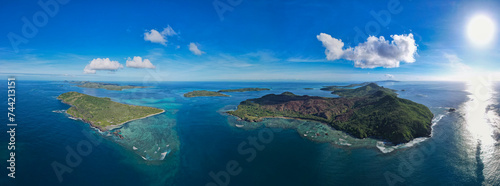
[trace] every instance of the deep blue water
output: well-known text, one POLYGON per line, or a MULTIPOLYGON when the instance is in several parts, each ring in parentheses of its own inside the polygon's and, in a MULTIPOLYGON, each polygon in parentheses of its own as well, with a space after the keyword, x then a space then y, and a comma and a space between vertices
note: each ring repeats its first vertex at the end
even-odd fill
MULTIPOLYGON (((400 185, 463 185, 500 184, 499 174, 499 147, 495 137, 498 127, 495 117, 485 124, 491 127, 480 137, 474 129, 477 124, 467 114, 466 103, 471 100, 466 83, 454 82, 413 82, 379 83, 383 86, 399 90, 400 96, 428 106, 437 118, 433 130, 433 137, 416 144, 384 153, 369 139, 357 141, 366 145, 343 146, 327 142, 316 142, 305 138, 294 129, 271 128, 243 129, 231 125, 232 118, 221 111, 233 108, 245 99, 261 97, 266 94, 288 91, 301 95, 336 96, 318 89, 325 85, 340 85, 349 83, 320 83, 180 82, 166 82, 152 84, 153 88, 118 91, 80 88, 61 82, 28 81, 18 80, 16 88, 16 114, 18 126, 16 130, 16 177, 14 181, 6 176, 8 170, 3 167, 0 185, 206 185, 215 181, 209 173, 224 175, 228 164, 238 162, 238 173, 221 180, 232 185, 387 185, 392 181, 400 185), (99 97, 108 97, 117 102, 163 108, 166 113, 126 124, 121 129, 124 140, 97 131, 81 121, 69 119, 66 114, 53 112, 70 108, 56 99, 58 95, 69 91, 75 91, 99 97), (245 87, 270 87, 272 91, 229 93, 232 97, 213 97, 185 98, 181 95, 194 89, 215 90, 245 87), (67 148, 76 149, 78 145, 90 141, 85 132, 102 142, 93 146, 88 156, 82 156, 79 164, 73 167, 66 164, 67 148), (60 182, 51 165, 56 162, 66 165, 73 170, 69 173, 64 173, 60 182), (264 143, 260 141, 261 150, 249 145, 249 138, 260 136, 268 140, 264 143), (246 150, 255 150, 255 158, 249 153, 238 153, 238 147, 243 143, 246 150), (458 108, 457 112, 446 112, 449 107, 458 108), (316 88, 306 91, 302 88, 316 88), (160 153, 166 154, 164 159, 160 153)), ((0 150, 0 157, 4 163, 8 156, 6 145, 9 137, 2 132, 0 143, 6 143, 0 150)), ((294 122, 282 119, 272 119, 268 122, 281 123, 294 122)), ((6 106, 6 92, 0 96, 6 106)), ((6 114, 0 114, 3 122, 7 121, 6 114)), ((487 100, 494 102, 499 98, 494 96, 487 100)), ((0 83, 0 89, 6 90, 6 85, 0 83)), ((139 82, 118 83, 141 85, 139 82)), ((2 130, 6 132, 7 128, 3 123, 2 130)), ((356 140, 347 141, 356 144, 356 140)))

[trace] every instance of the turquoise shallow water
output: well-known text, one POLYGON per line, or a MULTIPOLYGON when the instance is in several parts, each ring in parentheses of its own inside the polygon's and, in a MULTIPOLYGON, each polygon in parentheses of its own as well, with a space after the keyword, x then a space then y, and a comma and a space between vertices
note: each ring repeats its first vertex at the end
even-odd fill
MULTIPOLYGON (((486 123, 490 128, 480 137, 475 129, 480 125, 475 123, 465 106, 471 99, 466 83, 448 82, 413 82, 379 83, 384 86, 398 90, 399 96, 427 105, 436 116, 432 137, 394 150, 370 139, 355 139, 316 122, 281 119, 270 119, 249 128, 235 126, 246 124, 238 123, 234 117, 223 114, 224 110, 233 109, 243 100, 262 96, 266 94, 288 91, 301 95, 336 96, 318 89, 325 85, 337 85, 349 83, 304 83, 168 82, 155 84, 152 88, 120 91, 78 88, 62 82, 18 81, 16 112, 18 117, 16 181, 12 183, 6 176, 0 177, 0 185, 210 185, 217 182, 237 185, 387 185, 393 182, 402 185, 464 185, 499 184, 499 155, 497 119, 492 115, 486 123), (76 91, 94 96, 107 97, 122 103, 157 107, 167 110, 163 114, 125 124, 119 129, 123 139, 107 133, 100 133, 81 121, 69 119, 66 114, 53 112, 70 108, 54 98, 67 91, 76 91), (79 165, 71 167, 72 172, 63 174, 63 180, 59 181, 51 165, 55 162, 65 164, 69 148, 76 149, 82 141, 89 141, 89 136, 102 142, 93 146, 89 155, 82 156, 79 165), (243 87, 259 87, 272 88, 272 91, 235 93, 228 93, 232 97, 194 98, 183 98, 182 94, 196 89, 214 90, 243 87), (308 135, 311 130, 329 132, 328 137, 315 137, 308 135), (236 171, 227 171, 227 166, 238 164, 236 171), (457 112, 450 113, 446 111, 449 107, 458 108, 457 112), (252 146, 252 139, 260 140, 258 145, 252 146), (310 91, 302 88, 316 88, 310 91)), ((1 148, 0 158, 7 159, 6 148, 1 148)), ((494 103, 498 98, 494 95, 489 100, 494 103)), ((141 85, 140 81, 123 83, 141 85)), ((2 135, 1 140, 7 142, 7 136, 2 135)), ((8 171, 3 169, 5 176, 8 171)), ((3 90, 6 85, 0 85, 3 90)), ((0 95, 4 101, 5 95, 0 95)))

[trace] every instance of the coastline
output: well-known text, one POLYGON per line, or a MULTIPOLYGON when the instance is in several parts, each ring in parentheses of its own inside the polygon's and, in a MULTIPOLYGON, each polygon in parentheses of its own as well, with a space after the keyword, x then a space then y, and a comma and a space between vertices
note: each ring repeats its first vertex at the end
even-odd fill
POLYGON ((249 122, 260 122, 267 118, 272 118, 289 119, 299 120, 308 121, 313 121, 317 122, 330 126, 329 124, 324 122, 324 121, 315 120, 311 119, 297 118, 292 117, 278 116, 270 116, 260 117, 258 121, 249 121, 241 118, 235 115, 230 114, 226 111, 225 113, 227 114, 235 117, 242 121, 249 122))
MULTIPOLYGON (((226 111, 225 113, 231 116, 237 117, 239 121, 250 122, 248 123, 261 122, 267 118, 285 119, 289 119, 305 121, 312 121, 317 122, 332 128, 333 130, 342 132, 354 138, 362 140, 363 139, 370 139, 374 140, 378 142, 376 146, 376 148, 385 154, 385 153, 389 153, 397 149, 401 148, 410 147, 414 145, 424 141, 431 138, 432 137, 432 133, 428 136, 424 136, 415 138, 405 143, 396 144, 392 144, 392 142, 386 140, 381 138, 373 137, 360 138, 353 136, 350 134, 344 131, 335 129, 335 128, 326 123, 325 122, 311 119, 298 118, 279 116, 274 117, 272 116, 261 117, 260 116, 259 121, 248 121, 241 118, 237 116, 230 114, 226 111), (386 144, 390 142, 390 145, 386 144)), ((431 127, 433 127, 442 119, 444 115, 440 115, 436 117, 436 115, 432 118, 431 127)), ((236 128, 243 128, 244 126, 243 125, 239 126, 235 125, 236 128)), ((309 140, 316 141, 313 139, 307 138, 305 139, 311 139, 309 140)), ((305 136, 299 135, 302 137, 307 137, 305 136)))
POLYGON ((139 118, 133 119, 123 122, 119 124, 114 125, 110 125, 103 128, 99 126, 95 125, 91 122, 79 117, 77 117, 67 112, 67 110, 64 112, 72 117, 82 121, 89 124, 92 127, 97 129, 101 132, 104 132, 118 128, 122 125, 132 121, 142 119, 156 115, 164 113, 166 111, 163 109, 161 109, 162 111, 158 113, 152 114, 139 118))
POLYGON ((132 121, 142 119, 153 116, 161 114, 165 112, 165 110, 163 109, 161 109, 162 111, 158 113, 152 114, 139 118, 133 119, 123 122, 119 124, 106 126, 105 128, 106 130, 104 131, 112 130, 118 128, 122 125, 132 121))
MULTIPOLYGON (((118 128, 122 125, 129 122, 140 119, 142 119, 156 115, 164 113, 166 111, 163 109, 159 109, 162 110, 163 111, 153 114, 152 114, 139 118, 128 120, 124 122, 114 125, 110 125, 103 128, 104 127, 98 126, 96 125, 91 122, 79 117, 77 117, 69 113, 68 112, 69 109, 68 109, 63 113, 65 113, 71 116, 72 117, 80 120, 91 125, 91 127, 98 129, 100 132, 104 132, 118 128)), ((59 99, 61 102, 71 106, 70 108, 75 106, 64 101, 59 99)), ((129 105, 131 104, 127 104, 125 105, 129 105)), ((121 104, 123 104, 122 102, 121 104)), ((132 106, 134 106, 133 104, 132 106)), ((160 108, 156 108, 158 109, 160 108)))

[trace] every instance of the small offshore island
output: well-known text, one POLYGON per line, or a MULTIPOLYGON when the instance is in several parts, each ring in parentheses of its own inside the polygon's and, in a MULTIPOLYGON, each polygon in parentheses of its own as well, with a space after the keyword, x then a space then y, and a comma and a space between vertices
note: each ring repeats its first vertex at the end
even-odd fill
POLYGON ((76 92, 68 92, 60 95, 56 98, 72 106, 65 112, 74 117, 78 118, 86 122, 102 131, 107 131, 123 124, 135 120, 140 119, 159 114, 164 112, 164 110, 156 108, 150 107, 130 105, 115 102, 108 98, 104 98, 96 97, 76 92))
POLYGON ((84 81, 72 81, 69 83, 78 84, 75 86, 85 88, 92 88, 101 89, 112 90, 121 91, 125 89, 145 88, 149 88, 145 86, 144 86, 122 85, 107 83, 94 82, 84 81))
POLYGON ((229 95, 223 94, 219 92, 241 92, 256 91, 260 91, 271 90, 268 88, 241 88, 239 89, 225 89, 217 91, 197 90, 186 93, 182 96, 187 97, 229 97, 229 95))
POLYGON ((303 119, 317 121, 328 124, 337 130, 343 131, 357 138, 365 138, 369 137, 388 141, 394 144, 406 143, 415 138, 430 136, 433 115, 429 109, 425 106, 406 99, 398 98, 395 91, 387 88, 381 87, 374 83, 370 83, 355 89, 340 89, 337 86, 332 94, 338 94, 341 98, 329 98, 314 96, 299 96, 289 92, 285 92, 279 95, 271 94, 266 95, 260 98, 253 99, 249 99, 240 103, 236 111, 228 111, 227 113, 249 122, 261 121, 265 118, 273 118, 280 117, 284 118, 303 119))
POLYGON ((186 97, 218 97, 216 96, 225 97, 229 97, 229 95, 228 95, 213 91, 201 90, 196 90, 184 94, 183 96, 186 97))

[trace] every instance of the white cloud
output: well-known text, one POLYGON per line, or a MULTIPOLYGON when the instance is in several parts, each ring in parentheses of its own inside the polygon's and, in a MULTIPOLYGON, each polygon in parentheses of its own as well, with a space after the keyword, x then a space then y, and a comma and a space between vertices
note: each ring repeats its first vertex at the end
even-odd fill
POLYGON ((95 74, 96 72, 96 70, 103 70, 114 71, 124 67, 124 66, 117 61, 112 61, 108 58, 96 58, 98 59, 93 59, 84 69, 84 73, 89 74, 95 74))
POLYGON ((199 49, 198 50, 198 45, 192 42, 189 44, 189 50, 194 54, 199 56, 206 52, 204 52, 199 49))
POLYGON ((391 68, 399 67, 400 62, 412 63, 416 61, 414 57, 417 53, 417 46, 413 37, 413 34, 405 35, 391 35, 392 41, 390 42, 382 36, 378 38, 374 36, 368 37, 367 41, 353 48, 343 49, 344 43, 339 39, 334 38, 329 35, 321 32, 317 37, 318 40, 322 42, 325 49, 326 58, 329 60, 346 59, 354 62, 355 67, 364 68, 374 68, 378 67, 391 68))
POLYGON ((153 43, 159 43, 163 45, 166 45, 167 40, 156 30, 153 29, 148 32, 144 33, 144 40, 147 41, 151 41, 153 43))
POLYGON ((169 24, 166 29, 165 27, 164 30, 160 33, 164 36, 172 36, 177 35, 177 34, 169 24))
POLYGON ((145 41, 149 41, 153 43, 159 43, 163 45, 166 45, 168 36, 173 36, 178 34, 172 29, 172 28, 169 24, 168 27, 164 28, 162 32, 161 33, 154 29, 149 30, 151 31, 146 31, 144 34, 144 39, 145 41))
POLYGON ((84 73, 87 74, 95 74, 96 72, 96 70, 93 70, 88 67, 88 64, 84 69, 84 73))
POLYGON ((458 71, 465 72, 470 72, 472 70, 469 66, 465 65, 462 61, 457 55, 453 54, 444 53, 444 57, 448 60, 451 67, 458 71))
POLYGON ((134 56, 133 59, 129 58, 127 59, 126 63, 126 67, 137 68, 148 68, 152 69, 156 68, 150 61, 149 59, 144 59, 144 61, 141 57, 137 56, 134 56))
POLYGON ((388 74, 383 75, 388 79, 394 79, 394 75, 388 74))

